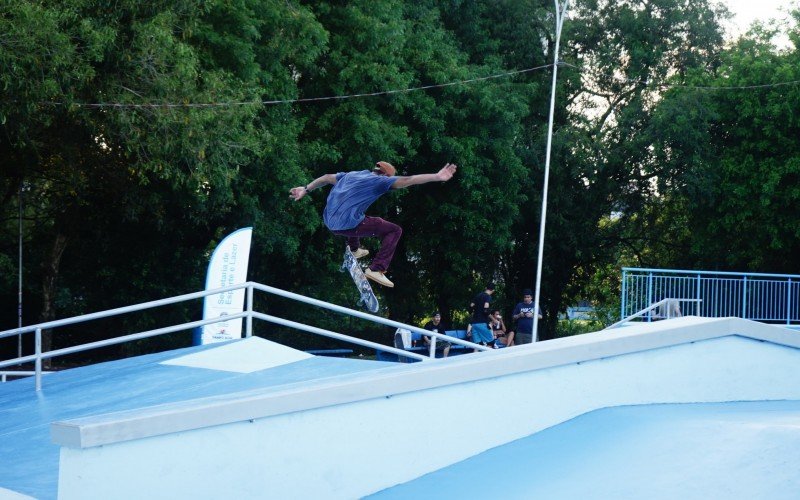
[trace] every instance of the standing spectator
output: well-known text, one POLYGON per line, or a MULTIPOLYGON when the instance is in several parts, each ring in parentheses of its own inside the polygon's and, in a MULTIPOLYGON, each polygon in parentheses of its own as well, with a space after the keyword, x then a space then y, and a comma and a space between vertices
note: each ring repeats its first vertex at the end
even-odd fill
POLYGON ((500 348, 509 347, 514 345, 514 332, 507 330, 501 314, 499 310, 494 309, 490 317, 490 325, 495 339, 494 346, 496 348, 500 348))
POLYGON ((495 289, 495 284, 490 282, 486 287, 485 290, 474 297, 470 305, 472 311, 472 315, 470 319, 472 342, 481 345, 491 345, 494 339, 492 332, 489 327, 489 318, 491 297, 495 289))
MULTIPOLYGON (((533 343, 533 325, 534 307, 532 294, 530 288, 523 290, 523 301, 517 304, 513 312, 513 319, 517 321, 517 340, 518 344, 533 343)), ((537 309, 538 319, 542 319, 541 307, 537 309)))
MULTIPOLYGON (((425 324, 423 328, 426 330, 442 334, 446 333, 444 325, 441 321, 441 314, 437 311, 432 315, 432 320, 425 324)), ((451 346, 451 342, 437 338, 436 343, 436 351, 442 351, 442 357, 444 358, 448 357, 451 346)), ((426 346, 429 346, 431 342, 431 337, 427 336, 423 336, 423 340, 426 346)))

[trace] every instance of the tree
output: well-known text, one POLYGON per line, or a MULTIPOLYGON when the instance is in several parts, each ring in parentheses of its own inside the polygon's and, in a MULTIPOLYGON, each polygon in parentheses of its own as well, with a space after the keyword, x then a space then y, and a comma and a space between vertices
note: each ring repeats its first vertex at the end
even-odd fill
MULTIPOLYGON (((205 251, 232 226, 256 222, 275 230, 262 239, 268 252, 289 253, 298 246, 291 230, 280 223, 280 211, 261 210, 278 204, 273 193, 287 185, 298 162, 293 139, 300 126, 286 106, 266 110, 259 104, 263 95, 292 97, 295 92, 293 68, 310 64, 319 50, 315 43, 324 38, 308 11, 291 2, 116 2, 112 8, 92 1, 55 2, 45 6, 15 0, 4 6, 0 20, 6 42, 0 45, 1 82, 9 92, 0 109, 4 133, 0 139, 3 190, 9 194, 22 181, 29 190, 28 216, 30 259, 42 262, 27 278, 42 282, 39 322, 54 318, 57 309, 66 315, 169 295, 200 287, 205 251), (189 277, 188 283, 168 277, 171 273, 189 277), (216 102, 243 103, 226 106, 204 106, 216 102), (305 37, 301 43, 293 43, 298 33, 305 37), (292 19, 277 28, 277 19, 292 19)), ((14 196, 4 197, 3 212, 10 213, 14 196)))
MULTIPOLYGON (((784 83, 800 81, 798 49, 780 51, 771 43, 776 31, 757 26, 722 54, 719 66, 712 72, 697 75, 693 82, 699 89, 678 89, 667 95, 662 106, 681 110, 675 114, 685 125, 670 131, 670 141, 684 150, 695 141, 704 144, 694 156, 684 156, 688 168, 676 190, 677 202, 683 205, 689 231, 685 238, 693 264, 708 269, 788 273, 796 272, 796 256, 800 248, 797 204, 800 193, 796 187, 800 168, 800 151, 796 139, 800 130, 798 101, 800 85, 784 83), (690 108, 680 105, 690 99, 700 104, 695 108, 704 113, 704 119, 689 122, 690 108)), ((796 25, 791 33, 795 44, 799 38, 796 25)))
MULTIPOLYGON (((658 86, 674 75, 682 75, 691 69, 713 66, 723 43, 719 19, 726 14, 722 8, 711 8, 707 2, 683 2, 668 0, 639 2, 586 1, 577 3, 564 32, 564 58, 576 68, 564 68, 558 99, 568 104, 556 116, 548 218, 543 293, 546 316, 546 339, 553 335, 556 317, 565 298, 574 298, 581 290, 573 280, 577 270, 588 276, 613 258, 619 245, 620 226, 634 227, 639 208, 656 193, 655 186, 668 182, 680 173, 669 170, 674 165, 660 162, 664 157, 658 149, 651 148, 660 131, 655 127, 654 111, 659 98, 658 86), (621 216, 615 225, 602 224, 613 212, 621 216)), ((525 248, 512 257, 513 269, 521 270, 517 281, 533 282, 535 248, 525 248)), ((537 200, 533 199, 521 212, 533 217, 521 223, 518 234, 538 222, 537 200)), ((532 152, 543 151, 543 134, 534 132, 528 142, 532 152)))

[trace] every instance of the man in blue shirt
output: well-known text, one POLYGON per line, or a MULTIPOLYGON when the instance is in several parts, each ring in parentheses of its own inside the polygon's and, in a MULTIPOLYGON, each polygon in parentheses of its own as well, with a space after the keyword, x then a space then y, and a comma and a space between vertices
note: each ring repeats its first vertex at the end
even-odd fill
POLYGON ((365 212, 370 205, 391 189, 400 189, 415 185, 438 181, 445 182, 452 178, 457 168, 454 164, 447 164, 436 173, 407 176, 396 176, 395 166, 380 160, 372 171, 366 170, 323 175, 305 186, 294 187, 290 191, 290 198, 298 201, 315 188, 330 184, 334 186, 328 196, 323 218, 325 224, 334 234, 347 237, 347 245, 358 259, 370 253, 365 249, 360 248, 360 237, 381 237, 381 246, 373 261, 365 273, 368 278, 384 286, 393 287, 394 285, 385 275, 403 231, 401 227, 378 217, 365 216, 365 212))
MULTIPOLYGON (((523 301, 517 304, 513 312, 513 319, 517 320, 517 344, 531 343, 535 340, 532 336, 534 311, 535 307, 533 303, 533 297, 530 288, 523 290, 523 301)), ((542 319, 541 307, 536 311, 538 319, 542 319)))

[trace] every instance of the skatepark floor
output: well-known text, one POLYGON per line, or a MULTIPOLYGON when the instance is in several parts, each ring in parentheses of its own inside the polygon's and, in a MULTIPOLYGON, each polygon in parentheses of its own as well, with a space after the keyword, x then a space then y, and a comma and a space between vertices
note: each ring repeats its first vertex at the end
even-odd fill
POLYGON ((800 492, 800 401, 769 401, 708 404, 666 404, 607 408, 588 413, 533 435, 490 450, 412 481, 382 491, 369 497, 373 499, 425 498, 582 499, 797 499, 800 492))

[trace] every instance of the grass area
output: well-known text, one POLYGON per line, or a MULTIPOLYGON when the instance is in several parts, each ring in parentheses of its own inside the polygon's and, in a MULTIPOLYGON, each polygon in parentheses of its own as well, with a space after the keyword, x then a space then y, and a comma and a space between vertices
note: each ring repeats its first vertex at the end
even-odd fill
POLYGON ((573 336, 602 330, 606 325, 602 322, 598 320, 566 319, 558 321, 555 338, 557 338, 573 336))

